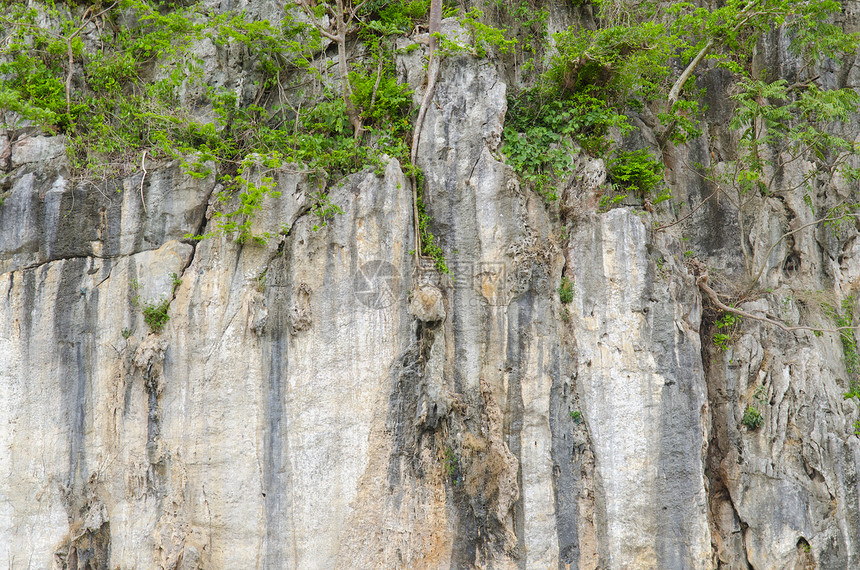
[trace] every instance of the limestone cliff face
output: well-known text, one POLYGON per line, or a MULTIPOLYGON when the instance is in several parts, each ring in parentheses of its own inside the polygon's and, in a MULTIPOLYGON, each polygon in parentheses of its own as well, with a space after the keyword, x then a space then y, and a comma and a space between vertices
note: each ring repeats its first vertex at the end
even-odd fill
MULTIPOLYGON (((581 158, 579 175, 563 192, 562 201, 578 213, 566 227, 540 197, 521 186, 499 151, 508 89, 500 69, 487 61, 458 55, 445 59, 417 157, 426 179, 426 206, 451 268, 449 276, 413 259, 412 195, 399 163, 389 159, 382 174, 360 173, 329 184, 330 200, 344 210, 321 229, 311 206, 315 187, 300 174, 283 173, 256 224, 258 231, 289 230, 266 245, 239 244, 223 236, 191 243, 183 237, 208 228, 216 180, 187 177, 178 163, 150 164, 146 174, 98 182, 71 180, 61 138, 24 130, 4 139, 9 154, 0 209, 0 566, 12 568, 860 568, 860 439, 853 435, 856 405, 843 399, 848 379, 839 334, 783 331, 746 318, 725 352, 713 345, 714 315, 702 299, 685 248, 730 281, 743 265, 740 240, 746 240, 757 264, 766 262, 768 291, 742 308, 797 324, 817 294, 836 306, 857 292, 860 264, 855 227, 836 235, 820 227, 768 253, 768 235, 810 215, 800 190, 781 200, 765 196, 742 234, 728 202, 709 202, 679 231, 654 232, 655 214, 624 207, 597 214, 593 193, 606 174, 601 161, 581 158), (167 299, 169 319, 160 333, 150 332, 140 307, 167 299), (741 423, 746 405, 759 397, 765 423, 753 432, 741 423), (557 291, 563 275, 573 284, 571 302, 562 303, 557 291)), ((711 128, 699 142, 667 155, 668 179, 677 198, 694 203, 708 194, 700 178, 682 168, 686 160, 716 160, 730 141, 718 109, 725 92, 716 70, 701 80, 712 84, 711 128)), ((785 58, 784 50, 773 37, 762 57, 785 58)), ((833 79, 857 85, 852 61, 833 79)))

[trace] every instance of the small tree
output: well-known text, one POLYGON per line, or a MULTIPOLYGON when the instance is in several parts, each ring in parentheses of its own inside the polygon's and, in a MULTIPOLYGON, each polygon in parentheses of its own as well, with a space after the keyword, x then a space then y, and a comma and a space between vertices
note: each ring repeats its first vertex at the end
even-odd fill
POLYGON ((343 0, 335 0, 334 4, 327 2, 317 4, 312 0, 297 0, 298 4, 321 35, 335 43, 338 50, 338 72, 341 84, 342 94, 348 118, 354 130, 354 135, 357 141, 362 133, 362 122, 361 115, 352 100, 352 91, 349 79, 349 72, 347 52, 347 36, 354 31, 353 25, 359 11, 367 0, 356 3, 343 0), (324 16, 329 17, 331 23, 328 27, 324 25, 324 16))

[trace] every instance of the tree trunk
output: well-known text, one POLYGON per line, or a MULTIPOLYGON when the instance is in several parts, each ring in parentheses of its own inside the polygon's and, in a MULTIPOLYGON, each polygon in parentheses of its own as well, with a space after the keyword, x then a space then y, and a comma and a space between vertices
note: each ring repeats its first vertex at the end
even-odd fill
MULTIPOLYGON (((410 159, 414 168, 416 164, 418 147, 423 123, 427 108, 432 99, 439 68, 439 64, 436 52, 438 45, 436 34, 440 33, 441 27, 442 0, 431 0, 429 27, 430 38, 429 44, 428 83, 419 111, 414 131, 410 159)), ((412 187, 415 230, 415 250, 416 264, 421 253, 421 241, 419 227, 419 215, 417 203, 417 180, 415 174, 411 178, 412 187)))
POLYGON ((338 49, 338 70, 341 81, 344 101, 348 118, 354 130, 354 136, 356 141, 360 138, 362 130, 362 123, 360 115, 354 105, 351 98, 351 88, 348 76, 349 72, 347 60, 347 47, 346 43, 347 31, 347 27, 346 14, 343 0, 337 0, 337 9, 336 20, 337 32, 336 41, 338 49))

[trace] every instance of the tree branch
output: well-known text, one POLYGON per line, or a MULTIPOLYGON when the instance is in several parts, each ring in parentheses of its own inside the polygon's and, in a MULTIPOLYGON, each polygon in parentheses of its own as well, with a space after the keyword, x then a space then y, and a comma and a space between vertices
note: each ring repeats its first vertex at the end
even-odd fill
POLYGON ((147 151, 145 149, 142 156, 141 164, 141 168, 143 172, 140 187, 140 192, 141 200, 145 214, 147 214, 147 210, 144 198, 144 182, 147 174, 147 170, 145 167, 145 163, 147 151))
POLYGON ((93 20, 99 17, 112 9, 118 4, 119 0, 115 0, 115 2, 106 8, 96 14, 91 16, 92 8, 87 8, 82 18, 82 24, 66 38, 67 49, 68 67, 65 85, 65 91, 67 115, 71 116, 71 87, 74 70, 74 56, 72 44, 72 40, 93 20))
MULTIPOLYGON (((701 62, 714 46, 716 42, 715 38, 711 37, 706 43, 696 56, 688 65, 673 85, 669 93, 668 100, 670 109, 678 101, 682 87, 690 77, 701 62)), ((739 30, 750 20, 755 16, 764 14, 761 12, 756 12, 744 14, 754 4, 750 4, 746 9, 739 14, 744 16, 742 20, 737 23, 732 30, 733 33, 739 30)))
MULTIPOLYGON (((416 164, 419 143, 424 119, 426 112, 434 93, 436 81, 439 69, 439 62, 436 53, 438 45, 438 35, 441 29, 442 0, 432 0, 430 9, 429 26, 429 52, 428 75, 428 85, 421 103, 413 135, 410 159, 414 168, 416 164)), ((411 176, 413 200, 413 211, 415 230, 415 258, 417 266, 421 252, 421 244, 417 188, 417 180, 415 174, 411 176)))
POLYGON ((762 265, 756 275, 753 277, 748 290, 751 290, 757 283, 767 266, 767 260, 777 245, 778 245, 786 238, 806 228, 831 221, 835 221, 845 217, 849 217, 858 218, 860 215, 854 214, 847 214, 843 216, 830 216, 811 222, 802 225, 790 231, 785 233, 776 240, 766 252, 762 265))
POLYGON ((814 327, 802 326, 788 326, 783 323, 768 317, 764 316, 755 315, 737 308, 728 306, 720 300, 717 294, 707 283, 709 275, 705 274, 698 277, 696 281, 697 285, 707 296, 715 306, 723 311, 766 323, 777 327, 787 332, 804 331, 810 331, 818 333, 830 332, 837 333, 846 330, 857 330, 856 326, 847 326, 827 329, 814 327))
POLYGON ((688 218, 700 208, 712 197, 719 191, 719 185, 713 192, 704 199, 694 208, 686 215, 679 219, 671 223, 664 225, 656 227, 654 231, 662 231, 666 229, 682 222, 688 218))
POLYGON ((697 67, 714 46, 715 41, 712 37, 703 47, 696 56, 683 71, 670 90, 668 97, 669 110, 678 102, 680 92, 684 85, 689 79, 697 67))
POLYGON ((322 35, 329 40, 337 42, 339 37, 331 33, 324 28, 321 23, 317 21, 316 16, 310 8, 308 0, 296 0, 297 3, 309 18, 311 23, 319 32, 322 35))

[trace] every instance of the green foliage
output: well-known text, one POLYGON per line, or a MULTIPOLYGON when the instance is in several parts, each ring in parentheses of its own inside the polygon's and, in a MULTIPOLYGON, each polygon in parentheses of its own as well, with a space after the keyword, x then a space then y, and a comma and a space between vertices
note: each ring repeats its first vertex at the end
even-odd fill
POLYGON ((518 42, 516 39, 507 39, 505 31, 488 25, 480 21, 484 15, 480 9, 473 8, 467 12, 461 20, 462 24, 469 30, 472 37, 474 49, 474 54, 478 57, 483 58, 487 56, 490 51, 495 50, 502 54, 509 53, 518 42))
POLYGON ((431 230, 430 225, 432 221, 424 205, 422 192, 418 192, 418 197, 417 206, 419 221, 419 229, 421 241, 421 254, 433 259, 436 270, 447 275, 450 271, 447 265, 444 254, 440 246, 436 243, 436 239, 431 230))
POLYGON ((390 30, 396 33, 408 33, 414 28, 416 21, 424 17, 429 10, 430 0, 368 0, 364 5, 360 13, 367 25, 379 31, 384 30, 390 30))
POLYGON ((607 161, 607 170, 609 178, 616 187, 624 192, 633 193, 643 198, 649 195, 663 183, 663 164, 655 159, 653 155, 644 150, 635 151, 618 151, 615 157, 607 161))
POLYGON ((700 122, 697 118, 702 111, 698 101, 688 100, 681 100, 674 103, 669 112, 662 112, 658 113, 658 117, 662 125, 670 125, 664 136, 677 145, 683 144, 702 135, 702 131, 699 127, 700 122))
POLYGON ((96 94, 104 94, 115 95, 121 91, 124 84, 136 77, 137 71, 137 62, 131 53, 111 54, 100 51, 93 54, 90 60, 86 62, 85 70, 88 84, 96 94))
POLYGON ((574 292, 573 285, 573 281, 569 279, 565 276, 562 276, 560 285, 557 290, 561 303, 566 304, 570 304, 573 300, 573 296, 574 292))
POLYGON ((571 28, 553 36, 557 48, 546 77, 565 92, 574 93, 589 89, 596 89, 600 97, 608 101, 619 102, 634 97, 650 100, 665 92, 664 82, 671 72, 669 62, 682 44, 680 37, 668 33, 665 24, 653 20, 629 25, 617 25, 590 30, 571 28))
POLYGON ((350 73, 349 79, 352 90, 352 101, 361 111, 361 115, 366 125, 383 128, 394 137, 403 137, 410 131, 412 92, 407 85, 398 83, 395 70, 393 49, 384 37, 371 33, 366 33, 365 46, 373 56, 365 66, 357 67, 350 73))
POLYGON ((758 407, 762 406, 766 403, 767 395, 765 387, 762 384, 755 389, 754 396, 755 405, 749 403, 746 407, 742 419, 742 424, 746 426, 749 430, 754 430, 760 427, 764 422, 764 417, 758 407))
POLYGON ((596 154, 605 152, 611 144, 608 138, 609 128, 616 127, 625 133, 631 129, 625 116, 618 113, 603 101, 586 93, 577 93, 561 99, 543 85, 509 98, 509 117, 503 132, 503 144, 501 148, 508 162, 521 177, 532 184, 537 192, 550 202, 558 198, 554 187, 572 171, 574 153, 572 144, 575 139, 586 151, 596 154))
MULTIPOLYGON (((13 32, 0 52, 0 109, 17 113, 18 122, 31 121, 45 130, 68 135, 71 162, 76 174, 101 178, 115 175, 115 163, 140 164, 144 151, 148 160, 181 159, 189 175, 204 179, 215 169, 224 190, 217 196, 221 206, 208 235, 230 234, 241 240, 267 238, 251 233, 251 220, 269 196, 276 195, 277 173, 285 169, 306 171, 318 181, 340 177, 371 167, 381 170, 383 153, 399 159, 408 173, 412 110, 410 90, 397 82, 393 62, 393 44, 378 24, 393 25, 397 34, 406 30, 405 18, 411 22, 427 13, 427 0, 379 0, 366 4, 362 13, 368 17, 360 35, 372 56, 353 65, 349 75, 353 97, 366 125, 361 137, 353 133, 341 95, 328 91, 306 94, 295 70, 316 76, 321 45, 318 30, 293 18, 290 6, 279 22, 250 19, 242 12, 205 13, 198 3, 167 3, 150 0, 121 0, 118 6, 101 5, 106 11, 46 7, 52 26, 39 26, 39 11, 13 3, 3 18, 13 32), (261 75, 254 104, 238 97, 236 89, 216 90, 203 84, 202 63, 189 48, 205 38, 220 46, 241 46, 261 75), (204 121, 185 112, 182 100, 190 91, 201 94, 196 106, 211 104, 214 120, 204 121), (68 47, 73 50, 73 68, 68 68, 68 47), (86 27, 88 36, 85 43, 79 33, 86 27), (116 24, 121 18, 136 25, 116 24), (65 82, 72 77, 68 94, 65 82)), ((324 208, 326 220, 337 210, 324 208)))
POLYGON ((170 299, 166 298, 159 301, 149 302, 144 302, 141 307, 145 322, 153 333, 160 333, 169 319, 168 311, 170 304, 170 299))
POLYGON ((546 8, 536 6, 532 0, 488 0, 486 4, 489 12, 495 21, 499 22, 508 38, 517 42, 510 45, 510 51, 521 73, 521 79, 527 83, 531 83, 530 77, 534 72, 543 70, 543 55, 548 46, 547 27, 549 12, 546 8))
POLYGON ((598 205, 599 211, 604 212, 609 210, 623 203, 623 200, 627 198, 627 194, 608 193, 601 196, 598 205))
MULTIPOLYGON (((182 281, 176 273, 170 273, 172 287, 171 296, 155 301, 146 301, 142 299, 139 293, 142 286, 137 279, 131 281, 130 286, 134 293, 131 299, 132 305, 140 309, 144 317, 144 321, 153 333, 160 333, 169 319, 168 311, 173 295, 178 287, 181 285, 182 281)), ((128 329, 124 329, 122 335, 127 339, 132 332, 128 329)))
POLYGON ((583 420, 581 412, 579 410, 575 410, 570 412, 570 416, 572 420, 573 420, 575 424, 581 424, 583 420))
POLYGON ((811 84, 800 89, 790 88, 783 79, 768 83, 760 80, 744 79, 739 84, 740 92, 732 97, 737 104, 729 127, 740 132, 739 149, 740 158, 734 165, 734 185, 743 193, 750 191, 770 193, 774 176, 768 172, 778 171, 783 165, 801 158, 812 161, 827 161, 830 154, 854 152, 854 143, 829 133, 828 129, 832 124, 845 122, 857 111, 860 97, 853 89, 825 90, 811 84), (777 156, 775 162, 770 156, 777 156))
MULTIPOLYGON (((732 72, 740 81, 740 92, 734 97, 738 109, 731 126, 740 132, 741 151, 728 183, 742 191, 769 191, 773 178, 785 163, 799 159, 812 160, 829 169, 844 161, 844 156, 855 151, 851 142, 828 133, 834 122, 844 122, 858 107, 858 96, 852 89, 826 90, 812 83, 789 86, 783 81, 770 82, 750 79, 752 48, 760 37, 781 26, 787 27, 792 52, 807 65, 854 52, 860 42, 858 34, 847 34, 827 20, 841 8, 838 2, 793 2, 786 0, 728 0, 717 7, 702 7, 690 2, 659 3, 595 0, 598 28, 588 30, 576 25, 554 36, 555 52, 540 82, 544 100, 562 104, 569 97, 584 94, 600 102, 591 108, 612 109, 616 115, 666 100, 672 91, 671 107, 656 110, 664 129, 659 140, 682 144, 702 134, 697 120, 701 111, 695 88, 695 63, 706 58, 732 72), (677 76, 679 58, 682 69, 690 63, 691 75, 677 76), (772 163, 770 156, 789 158, 772 163), (776 147, 768 156, 763 149, 776 147)), ((525 106, 515 104, 523 95, 511 93, 510 116, 514 124, 505 135, 506 153, 513 167, 547 197, 554 197, 548 172, 565 172, 567 150, 563 129, 548 127, 553 134, 541 132, 543 106, 525 106)), ((623 191, 643 195, 645 187, 657 187, 661 173, 642 160, 634 161, 633 172, 623 168, 628 160, 614 162, 623 191)), ((594 155, 605 155, 612 145, 600 142, 596 145, 582 145, 594 155)), ((609 196, 603 206, 608 207, 621 196, 609 196)), ((670 197, 663 192, 658 199, 670 197)))
POLYGON ((845 395, 846 399, 853 397, 856 385, 860 382, 860 358, 854 328, 849 328, 854 326, 854 296, 847 296, 841 303, 841 312, 836 310, 833 306, 825 304, 823 309, 834 321, 837 327, 850 327, 842 329, 839 333, 843 349, 843 361, 850 380, 851 390, 845 395))
POLYGON ((764 419, 760 411, 755 407, 749 404, 746 408, 741 422, 750 430, 754 430, 760 427, 763 423, 764 419))
MULTIPOLYGON (((439 33, 435 34, 442 55, 453 55, 467 53, 480 58, 484 58, 494 53, 505 54, 514 50, 518 43, 517 38, 508 38, 506 31, 489 25, 483 22, 484 12, 478 8, 471 8, 459 20, 465 31, 465 35, 459 34, 452 36, 439 33)), ((452 9, 447 17, 456 15, 457 9, 452 9)))
POLYGON ((733 313, 725 312, 715 323, 718 331, 713 335, 713 340, 718 349, 725 351, 733 339, 738 330, 741 317, 733 313))
MULTIPOLYGON (((844 400, 853 399, 860 405, 860 355, 854 328, 845 328, 839 332, 843 350, 843 359, 848 375, 849 388, 843 395, 844 400)), ((841 302, 842 312, 838 312, 831 306, 825 306, 825 310, 833 319, 838 327, 854 327, 854 304, 855 300, 853 296, 848 296, 841 302)), ((856 420, 853 425, 855 435, 860 436, 860 420, 856 420)))
POLYGON ((317 231, 326 226, 329 221, 335 216, 343 213, 342 209, 338 206, 330 201, 329 196, 322 191, 318 191, 313 198, 314 200, 312 208, 312 213, 317 217, 317 223, 312 226, 313 231, 317 231))
POLYGON ((458 485, 462 484, 460 476, 460 469, 459 458, 451 447, 446 447, 444 453, 442 464, 444 474, 450 479, 453 484, 458 485))

